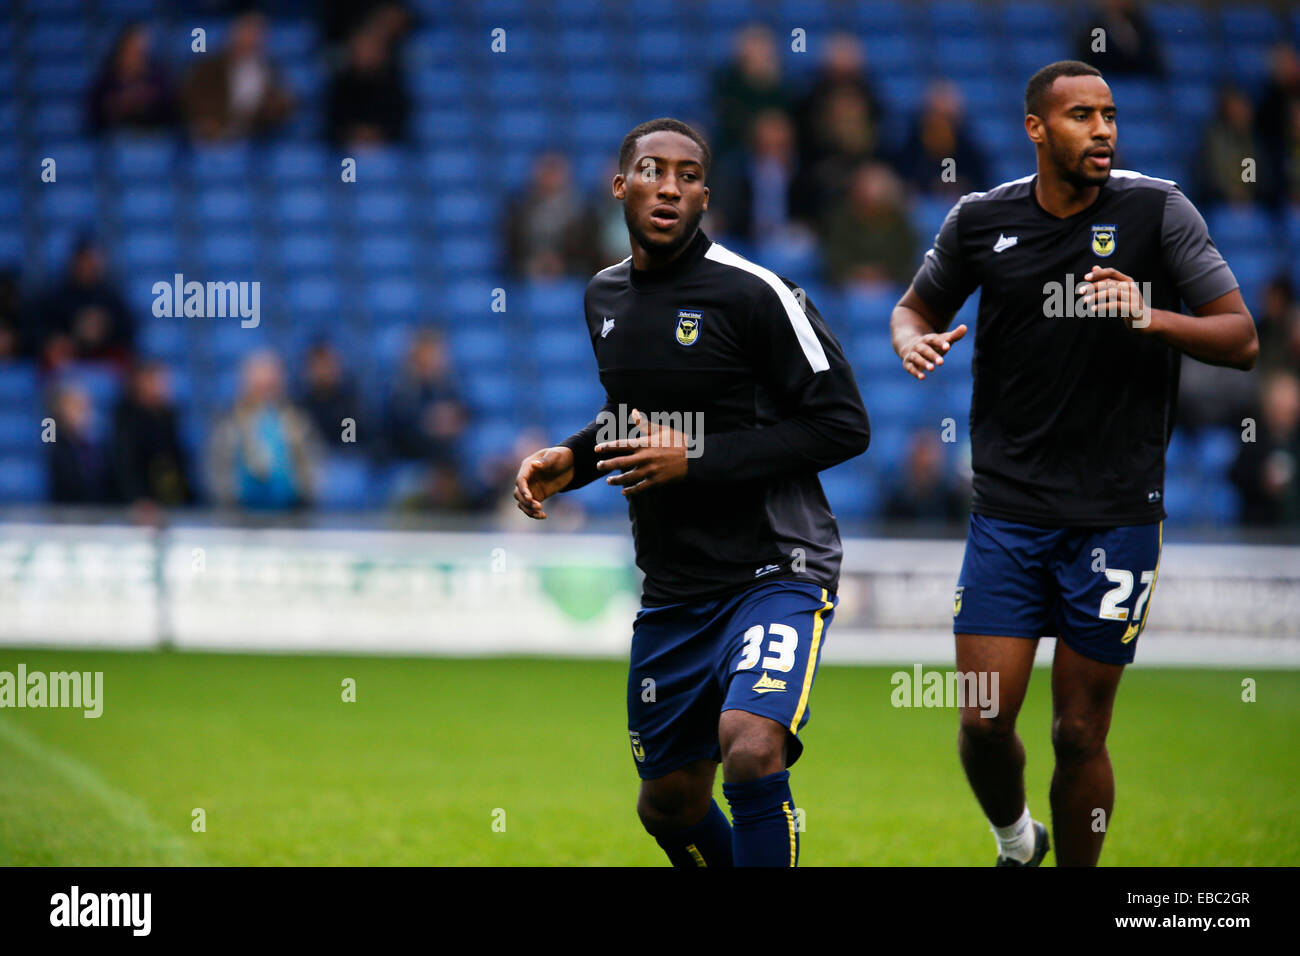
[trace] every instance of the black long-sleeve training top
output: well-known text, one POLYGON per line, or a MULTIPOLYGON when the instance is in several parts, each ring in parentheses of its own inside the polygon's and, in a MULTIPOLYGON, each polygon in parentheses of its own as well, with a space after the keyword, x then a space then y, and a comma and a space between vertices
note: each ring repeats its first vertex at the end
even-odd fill
POLYGON ((574 451, 575 473, 569 491, 597 479, 595 444, 629 436, 631 410, 635 408, 689 434, 686 479, 629 496, 637 563, 645 575, 643 605, 652 606, 716 598, 775 578, 806 580, 836 591, 842 551, 837 526, 816 473, 864 452, 869 442, 869 422, 855 379, 839 344, 814 306, 794 284, 698 234, 668 267, 650 272, 634 269, 629 258, 594 275, 585 294, 585 316, 607 401, 597 419, 562 443, 574 451))

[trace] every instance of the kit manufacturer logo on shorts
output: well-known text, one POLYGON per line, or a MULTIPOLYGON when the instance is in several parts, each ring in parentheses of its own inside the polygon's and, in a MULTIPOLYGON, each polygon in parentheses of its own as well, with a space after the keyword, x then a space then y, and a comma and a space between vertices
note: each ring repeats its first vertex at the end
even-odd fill
POLYGON ((678 343, 684 346, 691 346, 695 344, 699 337, 702 318, 702 314, 699 310, 682 309, 677 311, 677 322, 675 332, 675 336, 678 343))
POLYGON ((771 679, 765 670, 762 675, 751 688, 755 693, 782 692, 787 690, 786 682, 782 680, 771 679))
POLYGON ((1092 233, 1091 244, 1092 251, 1097 255, 1103 257, 1110 257, 1115 250, 1117 238, 1117 226, 1112 224, 1094 225, 1090 228, 1092 233))

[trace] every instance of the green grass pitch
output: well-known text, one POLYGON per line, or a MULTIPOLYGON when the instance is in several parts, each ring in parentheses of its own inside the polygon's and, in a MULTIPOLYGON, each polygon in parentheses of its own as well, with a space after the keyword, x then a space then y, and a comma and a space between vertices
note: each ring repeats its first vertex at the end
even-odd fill
MULTIPOLYGON (((0 670, 104 671, 104 714, 95 720, 69 710, 0 709, 0 864, 77 865, 664 865, 665 859, 634 816, 637 779, 624 726, 624 666, 618 662, 539 659, 458 660, 22 650, 0 648, 0 670), (356 680, 356 703, 342 701, 343 679, 356 680), (196 807, 206 814, 205 832, 190 828, 196 807)), ((1101 862, 1113 865, 1300 864, 1300 673, 1262 670, 1214 671, 1144 669, 1138 666, 1123 677, 1110 743, 1119 797, 1101 862), (1242 678, 1257 680, 1257 702, 1242 702, 1242 678)), ((959 768, 953 710, 892 708, 888 667, 826 667, 817 678, 804 756, 791 775, 796 803, 806 811, 802 865, 992 865, 995 846, 959 768)), ((1021 719, 1031 811, 1046 820, 1050 771, 1048 674, 1037 671, 1021 719)))

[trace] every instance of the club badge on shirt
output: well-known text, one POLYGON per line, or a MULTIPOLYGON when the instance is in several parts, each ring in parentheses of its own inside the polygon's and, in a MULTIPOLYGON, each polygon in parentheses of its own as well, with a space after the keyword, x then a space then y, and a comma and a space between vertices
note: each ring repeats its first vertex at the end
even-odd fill
POLYGON ((677 342, 684 346, 691 346, 695 344, 699 337, 702 316, 700 311, 694 310, 682 309, 677 311, 677 321, 675 333, 677 342))
POLYGON ((1094 225, 1090 228, 1092 233, 1091 246, 1094 253, 1101 257, 1110 257, 1115 250, 1117 238, 1117 227, 1113 224, 1106 225, 1094 225))

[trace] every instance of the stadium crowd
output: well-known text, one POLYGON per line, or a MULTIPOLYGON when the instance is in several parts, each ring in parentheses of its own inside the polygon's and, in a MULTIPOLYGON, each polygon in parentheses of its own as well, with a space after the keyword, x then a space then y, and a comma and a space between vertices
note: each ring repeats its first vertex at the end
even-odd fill
MULTIPOLYGON (((271 512, 312 507, 321 451, 414 465, 417 476, 391 502, 395 508, 469 512, 498 508, 518 449, 508 448, 488 467, 470 468, 462 446, 475 421, 435 315, 408 339, 399 368, 392 368, 379 408, 362 396, 350 350, 320 339, 298 355, 259 351, 243 358, 237 393, 198 449, 189 448, 167 365, 140 349, 136 320, 114 277, 114 251, 89 227, 74 244, 62 273, 40 285, 13 271, 0 276, 0 358, 37 361, 59 438, 48 448, 48 497, 54 503, 131 505, 144 512, 199 503, 271 512), (59 376, 69 363, 98 365, 118 383, 111 406, 101 407, 102 394, 59 376)), ((710 77, 712 115, 703 118, 715 155, 706 232, 747 249, 772 244, 814 251, 822 282, 834 287, 907 285, 931 239, 913 212, 922 197, 952 203, 964 193, 993 186, 993 164, 974 132, 961 87, 941 77, 930 82, 914 115, 892 118, 902 136, 885 136, 886 108, 865 46, 855 33, 837 33, 823 45, 819 70, 799 84, 786 78, 772 28, 750 23, 735 33, 732 57, 710 77)), ((150 24, 133 22, 120 32, 85 95, 85 134, 93 138, 127 131, 196 142, 273 141, 303 106, 266 49, 267 17, 246 11, 233 16, 224 45, 175 78, 156 54, 150 24)), ((1260 329, 1261 369, 1250 375, 1184 362, 1180 418, 1183 429, 1255 426, 1255 441, 1243 441, 1229 468, 1243 524, 1300 525, 1300 305, 1292 279, 1279 273, 1249 302, 1260 329)), ((1275 47, 1262 94, 1225 84, 1200 142, 1187 192, 1202 209, 1251 205, 1279 217, 1300 203, 1300 53, 1283 41, 1275 47), (1243 181, 1242 156, 1258 160, 1257 176, 1243 181)), ((402 49, 418 18, 399 2, 325 3, 318 28, 332 70, 316 127, 323 141, 342 146, 407 143, 412 110, 402 49)), ((595 183, 578 180, 571 156, 559 148, 537 156, 525 187, 506 202, 497 234, 506 269, 521 280, 585 277, 628 254, 620 206, 607 192, 612 160, 595 183)), ((882 518, 960 521, 966 505, 960 451, 928 430, 914 433, 881 507, 882 518)), ((1113 0, 1100 4, 1086 24, 1103 23, 1112 41, 1104 54, 1091 50, 1090 29, 1080 24, 1076 54, 1112 76, 1165 74, 1159 38, 1136 3, 1113 0)))

